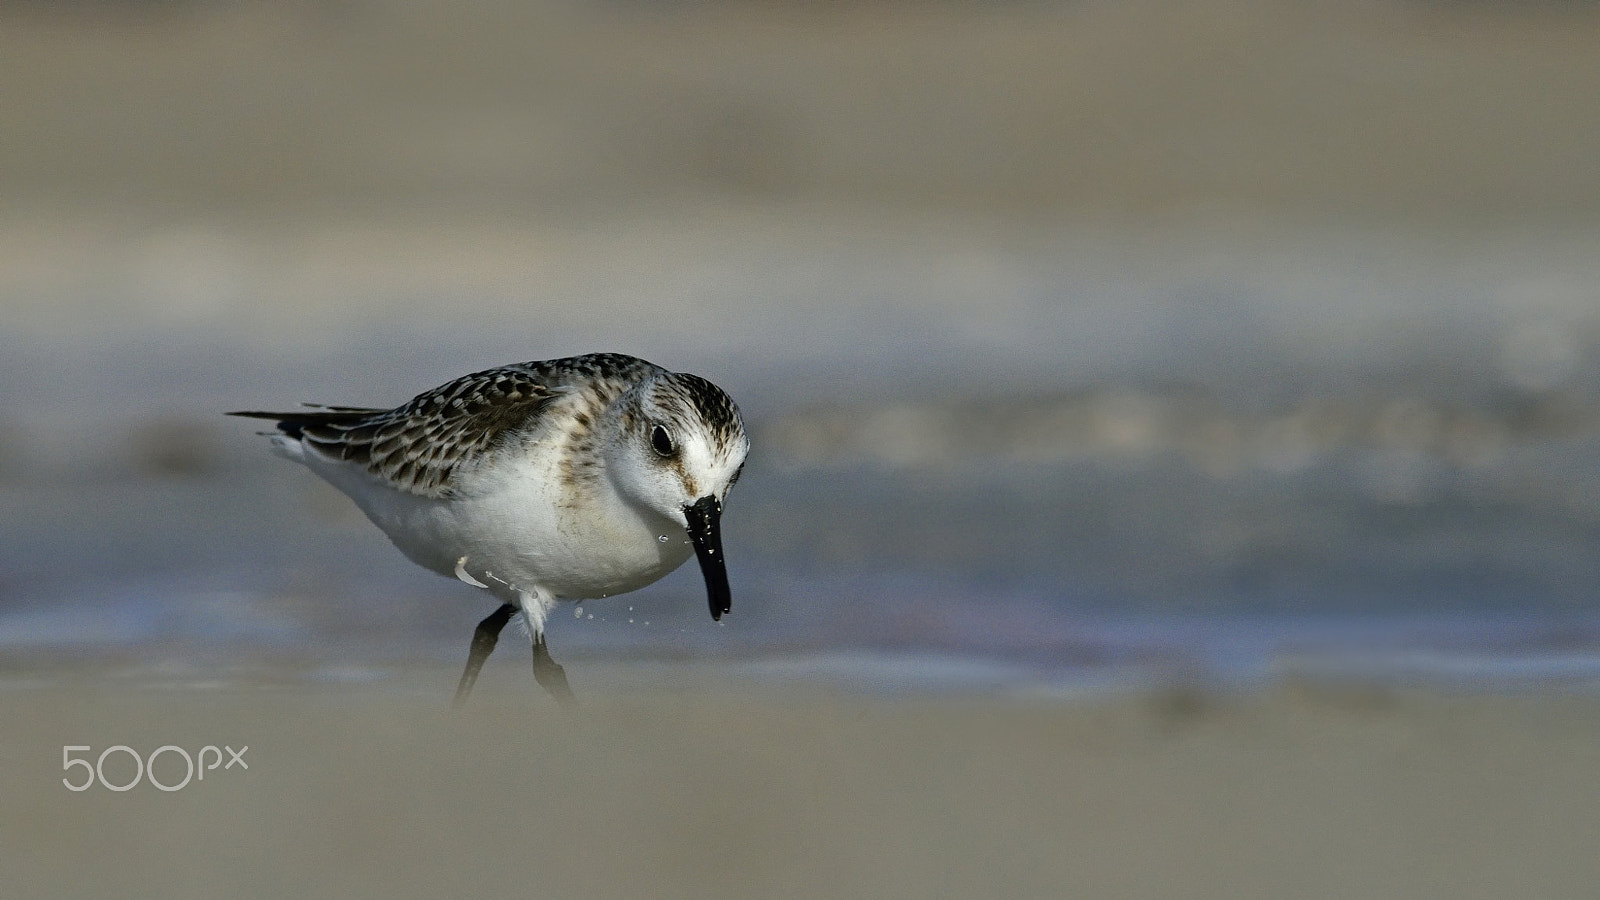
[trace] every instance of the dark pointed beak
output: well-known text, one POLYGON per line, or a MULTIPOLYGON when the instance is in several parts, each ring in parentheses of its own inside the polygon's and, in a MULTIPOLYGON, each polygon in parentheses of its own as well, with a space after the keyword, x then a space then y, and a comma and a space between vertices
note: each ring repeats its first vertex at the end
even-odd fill
POLYGON ((710 611, 714 621, 731 610, 731 598, 720 535, 721 503, 713 496, 708 495, 685 507, 688 534, 698 559, 707 588, 710 611))

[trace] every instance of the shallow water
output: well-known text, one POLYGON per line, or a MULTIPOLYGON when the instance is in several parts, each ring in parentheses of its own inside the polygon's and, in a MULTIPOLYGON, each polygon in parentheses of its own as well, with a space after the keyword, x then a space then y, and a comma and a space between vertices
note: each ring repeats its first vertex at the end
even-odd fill
POLYGON ((222 411, 315 401, 392 404, 453 375, 499 363, 599 349, 630 351, 719 381, 742 402, 754 432, 755 452, 725 517, 735 611, 722 627, 709 621, 692 567, 638 593, 559 612, 550 627, 558 658, 716 662, 745 677, 835 681, 855 688, 1072 692, 1171 682, 1234 687, 1300 677, 1511 688, 1600 684, 1600 405, 1596 404, 1594 264, 1574 237, 1514 243, 1499 235, 1378 239, 1359 231, 1223 237, 1193 228, 1125 236, 1067 228, 977 251, 959 238, 932 236, 886 257, 836 243, 796 246, 760 229, 692 245, 649 286, 604 280, 558 303, 535 291, 547 327, 484 327, 518 308, 517 296, 350 300, 349 321, 320 330, 316 304, 249 307, 244 317, 63 326, 45 316, 0 337, 0 507, 0 651, 16 670, 98 664, 177 677, 381 677, 415 659, 454 660, 489 604, 466 587, 411 567, 344 499, 285 461, 222 411), (275 309, 278 331, 254 328, 275 309))

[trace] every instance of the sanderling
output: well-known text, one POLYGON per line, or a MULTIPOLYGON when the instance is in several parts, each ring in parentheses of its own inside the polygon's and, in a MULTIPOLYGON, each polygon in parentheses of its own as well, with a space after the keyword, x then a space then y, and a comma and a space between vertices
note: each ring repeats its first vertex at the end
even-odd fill
POLYGON ((543 635, 546 616, 558 600, 601 598, 642 588, 682 565, 692 551, 699 559, 714 620, 732 607, 719 529, 722 504, 741 471, 750 445, 737 406, 724 391, 702 377, 670 371, 626 354, 592 354, 490 369, 448 382, 392 410, 308 405, 307 411, 229 413, 277 421, 274 450, 306 466, 349 496, 407 557, 421 566, 490 592, 503 603, 477 626, 454 703, 465 701, 507 621, 520 608, 532 637, 535 677, 557 700, 571 700, 564 671, 550 656, 543 635))

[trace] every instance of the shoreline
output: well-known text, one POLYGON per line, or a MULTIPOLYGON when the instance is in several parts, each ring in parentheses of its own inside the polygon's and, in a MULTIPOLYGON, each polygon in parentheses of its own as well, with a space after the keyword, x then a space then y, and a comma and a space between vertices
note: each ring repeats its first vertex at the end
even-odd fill
MULTIPOLYGON (((485 682, 466 709, 454 712, 424 693, 369 685, 161 691, 106 685, 0 690, 6 786, 0 857, 11 897, 127 892, 168 896, 433 896, 515 891, 545 895, 760 896, 915 896, 1354 897, 1587 896, 1600 871, 1600 699, 1574 696, 1491 697, 1290 687, 1243 698, 1167 691, 1081 702, 839 696, 820 691, 676 690, 589 692, 571 714, 523 684, 485 682), (114 744, 139 751, 228 744, 252 764, 166 793, 141 782, 128 791, 69 791, 61 784, 64 745, 92 759, 114 744)), ((155 770, 167 784, 182 778, 182 765, 170 751, 155 770)), ((125 782, 134 764, 115 755, 105 762, 108 778, 125 782)))

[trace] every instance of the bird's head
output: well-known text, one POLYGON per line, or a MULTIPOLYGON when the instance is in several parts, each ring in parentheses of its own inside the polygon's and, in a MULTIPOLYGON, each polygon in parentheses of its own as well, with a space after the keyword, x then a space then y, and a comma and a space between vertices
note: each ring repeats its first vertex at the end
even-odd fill
POLYGON ((737 406, 725 392, 707 380, 690 374, 660 373, 640 383, 618 400, 617 431, 607 450, 607 469, 623 496, 686 529, 706 580, 712 616, 719 619, 732 605, 720 538, 721 505, 741 472, 750 444, 737 406))

